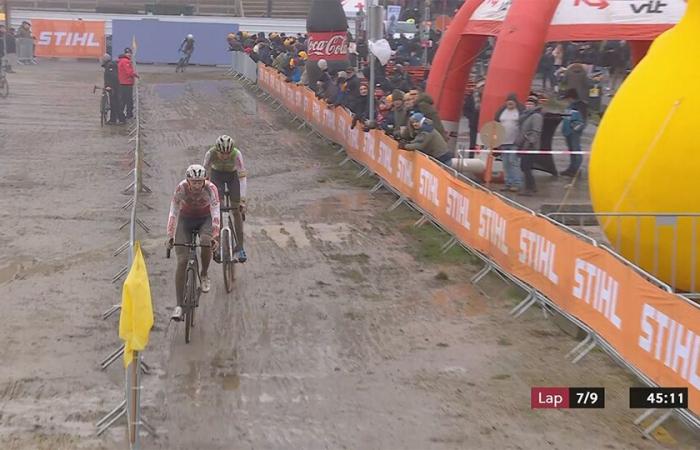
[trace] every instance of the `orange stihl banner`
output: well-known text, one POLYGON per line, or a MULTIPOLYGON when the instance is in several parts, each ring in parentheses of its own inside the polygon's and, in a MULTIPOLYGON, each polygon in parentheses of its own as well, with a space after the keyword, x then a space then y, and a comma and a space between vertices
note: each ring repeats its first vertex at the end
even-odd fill
POLYGON ((457 177, 421 153, 399 150, 396 142, 377 129, 364 133, 359 127, 350 130, 351 116, 344 108, 330 108, 306 88, 288 83, 273 69, 259 65, 258 84, 271 93, 291 111, 305 119, 328 138, 343 145, 349 156, 362 163, 394 189, 419 206, 464 244, 488 256, 503 268, 545 295, 560 308, 583 322, 609 343, 625 360, 661 387, 689 387, 689 410, 700 414, 700 308, 686 299, 667 292, 650 283, 624 261, 605 249, 586 242, 547 219, 507 204, 498 197, 457 177))
POLYGON ((64 20, 54 20, 32 19, 32 31, 36 39, 36 55, 48 57, 77 57, 98 58, 105 53, 105 21, 64 20))

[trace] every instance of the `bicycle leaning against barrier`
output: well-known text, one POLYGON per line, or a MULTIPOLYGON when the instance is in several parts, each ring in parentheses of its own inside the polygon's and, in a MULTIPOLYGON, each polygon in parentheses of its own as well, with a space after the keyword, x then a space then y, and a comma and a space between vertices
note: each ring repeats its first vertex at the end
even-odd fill
POLYGON ((103 127, 108 120, 108 115, 111 110, 111 105, 109 93, 111 87, 100 87, 95 85, 93 88, 93 94, 98 90, 102 90, 102 95, 101 95, 99 112, 100 116, 100 123, 103 127))

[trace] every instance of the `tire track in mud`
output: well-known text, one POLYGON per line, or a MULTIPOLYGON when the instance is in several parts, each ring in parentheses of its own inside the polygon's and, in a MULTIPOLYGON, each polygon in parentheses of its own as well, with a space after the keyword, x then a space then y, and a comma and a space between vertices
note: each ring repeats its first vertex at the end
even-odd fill
MULTIPOLYGON (((654 448, 631 428, 631 416, 619 407, 588 419, 567 412, 557 415, 558 429, 550 429, 551 417, 529 411, 529 385, 600 384, 608 387, 629 384, 629 379, 600 356, 586 360, 587 370, 601 374, 587 377, 562 359, 573 342, 538 316, 515 322, 506 315, 511 303, 489 302, 466 283, 468 271, 418 262, 407 249, 414 245, 383 212, 394 199, 384 195, 370 196, 365 189, 347 183, 355 176, 337 168, 333 152, 284 123, 289 119, 257 100, 240 86, 215 74, 191 71, 175 83, 171 74, 146 74, 143 95, 146 154, 153 167, 153 194, 148 201, 156 210, 144 214, 154 228, 153 249, 161 245, 171 192, 189 163, 198 162, 219 133, 233 134, 242 148, 249 174, 249 213, 245 231, 249 262, 238 268, 235 292, 225 295, 219 265, 212 265, 212 291, 202 296, 192 345, 185 345, 181 327, 168 325, 166 335, 154 335, 150 355, 162 348, 160 377, 145 382, 147 411, 155 414, 161 437, 152 444, 163 449, 291 449, 350 448, 354 449, 577 448, 654 448), (554 330, 550 336, 532 336, 529 330, 545 326, 554 330), (434 279, 439 269, 450 272, 450 281, 434 279)), ((174 261, 164 261, 160 250, 148 261, 158 323, 167 321, 174 299, 174 261)))

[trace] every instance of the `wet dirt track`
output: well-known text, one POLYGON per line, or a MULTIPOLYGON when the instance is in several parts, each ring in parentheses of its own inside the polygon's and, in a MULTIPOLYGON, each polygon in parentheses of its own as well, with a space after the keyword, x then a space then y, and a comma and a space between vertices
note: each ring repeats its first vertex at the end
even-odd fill
MULTIPOLYGON (((223 71, 194 69, 179 77, 165 67, 141 67, 145 150, 152 193, 144 199, 153 209, 138 212, 153 231, 143 236, 157 322, 145 355, 155 374, 144 377, 144 416, 159 430, 159 438, 144 437, 143 448, 176 449, 599 449, 658 448, 634 430, 625 391, 634 381, 602 354, 595 351, 574 367, 563 356, 576 343, 534 309, 517 321, 506 315, 514 303, 504 286, 487 284, 491 299, 472 289, 467 280, 475 269, 463 256, 419 258, 430 232, 405 232, 418 216, 406 210, 385 213, 394 198, 384 193, 372 196, 350 168, 339 169, 334 151, 286 124, 289 119, 223 76, 223 71), (236 290, 226 295, 219 265, 212 265, 212 291, 202 296, 192 344, 185 345, 182 326, 167 323, 174 300, 174 260, 164 260, 165 225, 170 197, 187 164, 200 161, 217 134, 231 133, 242 148, 249 174, 249 212, 246 227, 248 262, 239 269, 236 290), (569 386, 606 386, 608 394, 604 411, 530 411, 530 386, 569 386)), ((50 272, 23 268, 18 276, 0 280, 4 292, 11 292, 10 327, 0 328, 0 336, 6 344, 0 355, 14 364, 0 368, 0 443, 20 448, 121 448, 122 429, 117 428, 102 439, 89 436, 95 420, 120 399, 121 368, 115 366, 102 374, 94 367, 116 344, 116 323, 98 321, 98 314, 119 298, 119 289, 108 282, 123 261, 110 255, 126 236, 116 230, 125 215, 117 211, 125 198, 118 193, 127 171, 115 156, 127 144, 123 131, 101 131, 89 120, 98 102, 75 98, 88 76, 59 83, 72 107, 42 106, 41 113, 17 103, 22 116, 0 112, 4 142, 0 159, 5 189, 14 189, 17 181, 33 186, 2 197, 3 211, 12 211, 16 194, 27 203, 25 220, 44 230, 41 239, 16 238, 30 230, 18 223, 2 230, 3 260, 22 261, 46 249, 47 256, 34 264, 53 268, 50 272), (56 148, 50 155, 50 168, 29 174, 19 160, 33 156, 19 147, 47 117, 56 117, 57 127, 49 130, 56 148), (98 176, 87 193, 70 173, 79 173, 76 164, 98 176), (41 191, 62 195, 48 212, 41 191), (36 423, 44 439, 36 444, 36 423), (73 263, 53 263, 63 255, 73 263), (55 296, 71 299, 56 305, 55 296), (88 151, 102 155, 97 162, 88 151), (8 116, 15 126, 4 127, 8 116)), ((59 66, 68 80, 87 65, 59 66)))

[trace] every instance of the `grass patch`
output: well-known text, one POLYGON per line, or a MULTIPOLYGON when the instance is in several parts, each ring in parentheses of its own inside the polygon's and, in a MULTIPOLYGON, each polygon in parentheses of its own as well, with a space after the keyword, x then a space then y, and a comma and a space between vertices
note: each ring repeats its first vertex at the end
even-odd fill
POLYGON ((327 180, 336 182, 349 184, 355 187, 370 188, 374 186, 378 181, 378 179, 368 174, 366 174, 358 178, 357 176, 361 169, 357 167, 354 163, 350 162, 341 167, 337 163, 333 162, 330 166, 325 169, 324 174, 327 180))
POLYGON ((474 257, 465 251, 459 246, 455 246, 445 253, 442 252, 442 246, 449 240, 450 236, 430 224, 426 224, 420 227, 416 227, 409 225, 401 227, 403 231, 411 237, 413 243, 410 247, 410 251, 418 260, 426 262, 465 265, 473 265, 476 261, 474 257))

